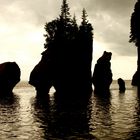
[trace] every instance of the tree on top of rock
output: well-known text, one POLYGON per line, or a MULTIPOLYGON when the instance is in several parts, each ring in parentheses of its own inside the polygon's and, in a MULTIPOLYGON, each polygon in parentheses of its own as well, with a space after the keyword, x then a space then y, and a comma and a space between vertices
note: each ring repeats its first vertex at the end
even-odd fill
POLYGON ((131 16, 131 20, 130 31, 130 38, 129 42, 131 42, 135 43, 135 44, 138 48, 140 45, 140 25, 139 27, 140 23, 140 0, 138 0, 135 5, 134 10, 134 11, 131 16))
POLYGON ((69 6, 66 0, 63 0, 61 8, 61 12, 59 16, 59 17, 54 20, 53 20, 45 25, 46 34, 44 35, 46 38, 46 42, 44 45, 45 48, 52 47, 56 46, 53 44, 57 44, 58 48, 63 48, 67 46, 71 43, 71 41, 78 42, 78 35, 80 38, 79 40, 83 38, 84 38, 85 42, 90 43, 92 42, 93 33, 92 32, 93 29, 91 24, 88 22, 87 17, 88 17, 87 13, 85 9, 83 9, 82 14, 82 21, 80 26, 78 26, 76 21, 76 17, 75 14, 73 18, 72 19, 69 10, 70 10, 69 6), (86 39, 87 38, 89 39, 86 39), (75 41, 74 40, 75 38, 75 41), (87 42, 88 41, 90 42, 87 42))
POLYGON ((82 12, 82 21, 80 27, 80 31, 84 33, 82 34, 85 34, 86 37, 87 34, 85 33, 89 33, 91 36, 92 38, 93 33, 92 32, 93 28, 91 24, 88 22, 87 18, 88 16, 86 11, 85 8, 84 8, 82 12))
MULTIPOLYGON (((83 8, 81 25, 79 27, 77 24, 76 17, 75 14, 73 18, 72 19, 69 10, 69 6, 66 0, 63 0, 62 3, 60 14, 57 18, 45 24, 45 28, 46 32, 45 37, 45 42, 44 46, 46 50, 42 53, 42 58, 39 64, 39 68, 41 63, 41 69, 42 71, 36 74, 32 74, 31 78, 34 79, 32 82, 36 88, 42 91, 42 87, 43 87, 45 92, 47 86, 47 91, 49 90, 50 86, 54 86, 55 90, 59 92, 63 92, 65 93, 68 89, 71 94, 74 91, 78 91, 78 93, 80 89, 83 93, 87 89, 91 89, 91 72, 92 50, 92 35, 93 37, 92 29, 93 31, 92 25, 88 22, 87 18, 87 14, 85 8, 84 10, 83 8)), ((36 70, 34 70, 33 73, 36 73, 36 70)))
POLYGON ((61 31, 61 35, 64 35, 62 37, 66 39, 68 37, 69 31, 71 27, 71 16, 69 10, 70 10, 69 6, 67 2, 67 0, 63 0, 61 8, 61 13, 59 19, 59 26, 60 24, 59 29, 60 29, 59 36, 61 31))
POLYGON ((86 10, 84 9, 86 8, 83 8, 82 13, 82 20, 81 24, 84 26, 88 24, 87 16, 88 17, 86 10))
POLYGON ((60 18, 64 19, 65 22, 69 22, 71 17, 69 10, 70 10, 70 9, 66 0, 63 0, 61 8, 61 11, 60 18))
MULTIPOLYGON (((85 9, 83 9, 82 14, 82 19, 81 24, 79 28, 80 28, 79 31, 79 37, 81 41, 80 40, 80 44, 81 48, 80 48, 83 53, 83 58, 85 62, 89 65, 91 65, 92 55, 91 51, 92 53, 93 34, 93 29, 92 25, 88 22, 87 17, 88 17, 87 13, 85 9), (89 63, 89 64, 87 63, 88 61, 89 63)), ((90 67, 89 68, 90 70, 90 67)))
POLYGON ((47 38, 45 39, 46 43, 44 45, 45 50, 46 48, 50 48, 48 47, 50 46, 54 43, 56 35, 56 33, 58 29, 58 20, 54 20, 50 22, 45 24, 44 30, 45 29, 46 30, 46 34, 43 36, 47 38))

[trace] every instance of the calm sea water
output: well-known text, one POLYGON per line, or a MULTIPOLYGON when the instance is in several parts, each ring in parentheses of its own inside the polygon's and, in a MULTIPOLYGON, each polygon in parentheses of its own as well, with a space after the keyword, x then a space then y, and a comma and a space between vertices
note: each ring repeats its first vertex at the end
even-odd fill
POLYGON ((54 90, 52 89, 49 95, 49 98, 44 99, 43 101, 36 98, 36 93, 33 87, 32 87, 25 82, 19 83, 14 89, 14 95, 11 97, 3 99, 0 99, 0 140, 64 140, 90 140, 94 139, 101 140, 121 140, 140 139, 140 98, 137 93, 137 89, 131 86, 130 81, 126 81, 127 89, 125 93, 119 93, 117 83, 114 81, 111 87, 111 96, 102 97, 98 96, 93 93, 89 99, 85 101, 78 100, 76 103, 72 101, 68 103, 63 104, 63 102, 57 100, 54 95, 54 90))

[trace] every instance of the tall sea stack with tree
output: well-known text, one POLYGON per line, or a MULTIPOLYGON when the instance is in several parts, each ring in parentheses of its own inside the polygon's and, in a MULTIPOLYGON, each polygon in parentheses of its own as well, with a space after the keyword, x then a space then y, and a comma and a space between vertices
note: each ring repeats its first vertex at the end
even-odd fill
POLYGON ((45 50, 42 54, 42 57, 39 63, 35 66, 30 75, 30 78, 29 83, 35 87, 38 95, 42 95, 47 94, 52 86, 56 89, 56 93, 63 93, 67 94, 70 93, 70 94, 74 93, 79 94, 77 93, 83 94, 81 93, 87 94, 87 92, 92 90, 91 71, 93 43, 93 29, 92 25, 88 22, 87 17, 87 13, 85 9, 83 9, 82 14, 82 20, 80 25, 77 24, 76 18, 75 14, 72 19, 69 10, 69 6, 66 0, 63 0, 61 8, 61 12, 58 18, 55 19, 50 22, 46 23, 45 26, 46 34, 44 35, 46 39, 45 38, 46 41, 44 45, 45 50))
POLYGON ((136 5, 135 3, 134 11, 131 16, 131 20, 130 31, 131 29, 130 34, 130 38, 129 42, 131 42, 135 43, 135 45, 137 48, 138 57, 137 64, 137 70, 133 76, 132 81, 132 85, 136 86, 140 86, 140 0, 137 0, 136 5))

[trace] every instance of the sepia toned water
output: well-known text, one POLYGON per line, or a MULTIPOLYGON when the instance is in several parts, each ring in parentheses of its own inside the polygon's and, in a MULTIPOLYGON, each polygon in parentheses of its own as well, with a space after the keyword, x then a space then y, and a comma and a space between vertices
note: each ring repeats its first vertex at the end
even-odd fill
POLYGON ((36 99, 36 94, 34 88, 29 85, 25 82, 19 83, 14 89, 14 95, 11 97, 7 97, 3 99, 0 99, 0 140, 64 140, 90 140, 94 139, 101 140, 121 140, 140 139, 140 98, 137 93, 137 89, 131 86, 130 81, 126 81, 127 89, 125 93, 119 93, 117 83, 114 81, 111 87, 111 95, 103 97, 98 96, 93 93, 89 99, 84 101, 79 99, 76 103, 72 101, 65 104, 56 100, 54 96, 54 90, 52 89, 49 95, 49 98, 42 100, 36 99))

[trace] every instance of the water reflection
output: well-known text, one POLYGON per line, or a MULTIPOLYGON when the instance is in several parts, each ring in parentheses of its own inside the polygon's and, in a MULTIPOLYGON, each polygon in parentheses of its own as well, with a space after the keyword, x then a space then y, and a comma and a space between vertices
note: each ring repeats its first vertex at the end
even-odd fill
POLYGON ((43 102, 37 99, 36 98, 35 105, 35 111, 33 111, 37 113, 34 114, 37 121, 40 122, 40 128, 44 127, 44 138, 47 139, 51 138, 64 139, 70 139, 74 138, 76 139, 80 138, 89 139, 94 139, 94 137, 90 134, 88 133, 90 132, 89 127, 89 120, 91 116, 91 111, 89 107, 90 102, 89 101, 90 97, 82 98, 79 97, 78 99, 72 98, 67 99, 59 96, 56 95, 58 94, 54 94, 49 100, 47 98, 47 105, 44 106, 44 100, 43 102))
POLYGON ((37 98, 34 98, 33 104, 32 104, 34 107, 33 113, 34 117, 34 122, 36 123, 37 129, 39 136, 38 134, 38 139, 41 138, 39 139, 43 138, 41 139, 47 139, 47 137, 49 137, 48 129, 49 125, 49 122, 53 121, 52 115, 50 111, 51 109, 50 110, 51 105, 49 97, 47 98, 45 98, 41 100, 37 98))
POLYGON ((111 105, 110 98, 111 100, 111 95, 109 91, 107 92, 100 93, 96 92, 95 91, 92 101, 93 101, 92 106, 92 116, 90 120, 90 125, 92 134, 96 136, 96 137, 101 139, 101 138, 103 139, 104 138, 108 139, 108 136, 110 136, 112 132, 112 127, 111 129, 112 124, 112 120, 110 112, 111 105))
POLYGON ((19 99, 18 97, 11 94, 10 96, 6 96, 0 99, 0 125, 1 123, 0 128, 0 139, 7 139, 13 137, 14 137, 17 135, 13 132, 17 131, 18 128, 17 123, 19 120, 19 115, 18 111, 19 107, 19 99))
POLYGON ((127 140, 132 139, 140 139, 140 95, 135 88, 131 88, 127 89, 125 93, 119 93, 119 90, 115 89, 111 90, 110 94, 100 94, 94 93, 89 96, 84 97, 80 98, 80 94, 71 97, 69 96, 65 97, 59 96, 55 96, 58 94, 51 94, 47 97, 42 99, 36 97, 35 91, 30 87, 23 87, 21 88, 16 88, 13 96, 0 99, 0 139, 9 140, 29 140, 38 140, 55 139, 59 140, 66 139, 73 139, 77 140, 81 139, 86 140, 98 139, 105 140, 123 139, 127 140))
POLYGON ((130 134, 131 139, 140 139, 140 92, 139 88, 136 88, 135 86, 136 95, 136 99, 137 101, 135 105, 135 113, 133 114, 135 127, 133 128, 130 134))
POLYGON ((121 94, 114 91, 111 91, 115 94, 112 94, 112 98, 111 103, 112 103, 111 108, 111 114, 113 125, 112 124, 113 131, 112 136, 119 139, 131 139, 131 133, 135 128, 135 120, 134 116, 136 113, 136 109, 135 109, 137 101, 137 95, 135 90, 128 90, 123 94, 121 94))

